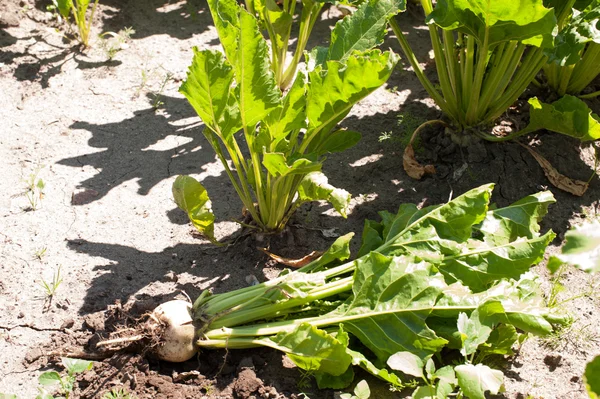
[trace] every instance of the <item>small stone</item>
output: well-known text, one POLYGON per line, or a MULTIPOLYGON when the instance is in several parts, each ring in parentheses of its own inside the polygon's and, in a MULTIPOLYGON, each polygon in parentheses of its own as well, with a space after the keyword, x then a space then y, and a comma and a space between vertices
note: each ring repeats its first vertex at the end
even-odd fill
POLYGON ((16 317, 19 319, 21 319, 25 317, 25 314, 23 312, 19 312, 18 316, 16 317))
POLYGON ((63 330, 71 328, 74 326, 75 322, 73 318, 68 318, 61 324, 60 329, 63 330))
POLYGON ((24 358, 24 361, 28 364, 30 364, 37 360, 44 355, 40 348, 33 348, 27 352, 24 358))

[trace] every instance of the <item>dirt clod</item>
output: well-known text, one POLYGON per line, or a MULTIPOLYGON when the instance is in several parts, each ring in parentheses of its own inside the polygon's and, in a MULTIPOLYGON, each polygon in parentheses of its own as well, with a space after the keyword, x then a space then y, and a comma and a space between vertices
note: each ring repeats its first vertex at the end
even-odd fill
POLYGON ((241 399, 247 399, 251 397, 253 393, 257 392, 263 384, 262 380, 258 379, 253 369, 247 368, 243 368, 240 372, 237 378, 234 383, 233 389, 236 396, 241 399))

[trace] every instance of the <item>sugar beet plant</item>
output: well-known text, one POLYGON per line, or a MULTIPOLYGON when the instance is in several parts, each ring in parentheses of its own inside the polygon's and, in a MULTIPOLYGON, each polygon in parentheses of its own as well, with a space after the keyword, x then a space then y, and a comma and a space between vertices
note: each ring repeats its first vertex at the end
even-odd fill
MULTIPOLYGON (((567 94, 578 95, 600 74, 600 29, 598 29, 598 22, 600 18, 600 1, 595 0, 580 1, 570 0, 566 1, 548 0, 549 5, 554 6, 557 10, 559 33, 555 39, 555 46, 549 53, 549 62, 544 67, 544 72, 548 86, 560 96, 567 94)), ((592 97, 600 95, 600 91, 582 96, 583 97, 592 97)))
MULTIPOLYGON (((180 89, 206 125, 203 132, 216 153, 255 226, 263 231, 274 232, 282 229, 296 208, 304 202, 316 200, 328 200, 340 214, 345 215, 351 194, 329 184, 321 169, 325 155, 352 147, 361 138, 359 133, 336 127, 356 103, 386 82, 398 59, 394 52, 369 49, 383 39, 389 17, 404 7, 403 1, 371 1, 363 3, 356 13, 337 24, 333 30, 329 49, 316 50, 308 72, 299 72, 291 87, 285 94, 278 88, 272 71, 267 42, 260 33, 257 19, 233 0, 208 2, 225 52, 194 49, 194 58, 186 80, 180 89)), ((195 226, 211 238, 214 218, 206 190, 190 176, 180 176, 173 185, 176 203, 187 212, 195 226)))
POLYGON ((192 305, 184 301, 168 302, 158 307, 145 329, 151 336, 151 342, 163 342, 158 351, 159 357, 171 361, 183 361, 194 356, 198 349, 270 347, 284 352, 299 367, 314 375, 319 386, 340 389, 351 384, 354 376, 353 366, 357 366, 397 387, 403 387, 402 377, 389 368, 426 379, 426 392, 436 389, 439 399, 460 388, 471 398, 484 398, 484 391, 496 392, 502 382, 502 373, 481 363, 489 356, 511 354, 512 345, 522 339, 523 332, 543 335, 552 332, 552 323, 563 321, 545 306, 530 267, 542 259, 547 245, 555 237, 551 231, 540 235, 538 223, 554 199, 549 191, 529 196, 505 208, 488 209, 493 185, 485 185, 470 191, 445 204, 420 209, 412 204, 402 204, 397 213, 380 212, 381 222, 366 221, 357 260, 348 261, 351 234, 339 238, 323 256, 302 268, 257 285, 215 295, 205 290, 192 305), (454 349, 464 356, 463 365, 447 368, 444 361, 454 349))
POLYGON ((424 87, 452 123, 455 133, 454 137, 468 142, 471 132, 485 139, 494 137, 484 131, 480 128, 493 122, 513 104, 535 77, 547 60, 543 50, 553 45, 553 31, 557 25, 553 10, 544 7, 541 0, 516 0, 512 1, 494 0, 439 0, 434 8, 431 0, 420 0, 427 18, 439 83, 439 89, 426 77, 406 38, 395 20, 391 19, 391 25, 403 51, 424 87))
POLYGON ((272 0, 245 0, 246 8, 251 14, 255 15, 266 30, 270 40, 271 48, 271 67, 274 73, 277 86, 283 90, 289 87, 295 76, 298 65, 306 48, 307 43, 321 10, 326 2, 324 1, 302 0, 302 7, 299 19, 298 37, 292 59, 287 63, 288 51, 297 4, 297 0, 286 0, 279 2, 272 0))

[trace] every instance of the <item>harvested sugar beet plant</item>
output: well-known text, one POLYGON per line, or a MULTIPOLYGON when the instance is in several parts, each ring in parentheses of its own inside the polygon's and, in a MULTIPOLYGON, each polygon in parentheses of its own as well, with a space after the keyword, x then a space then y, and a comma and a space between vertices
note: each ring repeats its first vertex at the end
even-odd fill
POLYGON ((391 25, 403 51, 427 92, 450 120, 454 139, 463 144, 468 144, 474 136, 492 140, 496 137, 485 131, 485 127, 501 116, 525 90, 548 60, 544 50, 552 46, 556 20, 553 10, 544 7, 541 0, 517 0, 508 2, 500 0, 439 0, 434 8, 431 0, 420 0, 427 18, 440 87, 439 91, 425 75, 406 38, 395 20, 391 19, 391 25))
POLYGON ((540 235, 538 223, 554 199, 549 191, 531 195, 505 208, 489 210, 489 201, 493 185, 485 185, 467 192, 445 204, 418 209, 414 204, 402 204, 397 213, 380 212, 382 222, 366 221, 357 260, 348 261, 351 234, 339 238, 323 256, 302 268, 258 285, 214 295, 205 290, 193 305, 179 300, 161 305, 150 322, 162 321, 162 327, 145 330, 164 332, 158 354, 165 360, 180 361, 193 357, 196 352, 212 348, 235 348, 269 347, 285 352, 295 364, 315 376, 319 386, 339 389, 350 385, 354 376, 353 366, 357 366, 397 387, 403 387, 403 375, 390 369, 423 378, 427 385, 419 390, 435 390, 440 399, 459 389, 472 398, 483 398, 486 390, 496 393, 502 384, 502 373, 482 363, 487 356, 512 354, 512 347, 525 333, 548 334, 563 318, 554 315, 544 305, 530 267, 542 259, 547 245, 554 237, 552 231, 540 235), (463 356, 463 362, 446 367, 443 359, 459 359, 449 354, 453 350, 463 356))
MULTIPOLYGON (((363 3, 354 14, 337 23, 333 31, 329 48, 316 50, 310 60, 308 72, 299 72, 290 89, 284 94, 277 86, 269 57, 269 47, 259 30, 258 20, 233 0, 208 1, 225 54, 215 51, 194 49, 194 58, 186 80, 180 89, 206 125, 203 132, 220 160, 255 227, 266 232, 280 231, 298 206, 307 201, 328 200, 344 217, 351 194, 329 184, 321 169, 325 154, 341 151, 355 145, 360 138, 359 133, 336 127, 356 103, 385 83, 399 58, 392 51, 382 52, 370 48, 383 40, 389 17, 404 7, 403 1, 371 1, 363 3)), ((210 211, 210 202, 205 189, 191 177, 181 175, 174 184, 173 191, 177 205, 187 212, 195 226, 210 238, 212 234, 214 217, 210 211)))

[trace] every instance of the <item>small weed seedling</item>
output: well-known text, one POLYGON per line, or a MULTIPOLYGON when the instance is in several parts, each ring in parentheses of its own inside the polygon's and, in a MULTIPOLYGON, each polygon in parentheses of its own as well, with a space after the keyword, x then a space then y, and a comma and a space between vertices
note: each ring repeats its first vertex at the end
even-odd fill
POLYGON ((34 254, 34 258, 40 261, 42 261, 45 256, 47 251, 47 247, 43 247, 36 250, 35 250, 34 254))
POLYGON ((29 207, 25 210, 30 210, 34 211, 37 210, 44 196, 44 191, 45 185, 44 181, 40 178, 38 178, 39 173, 43 166, 39 166, 33 173, 32 172, 26 182, 26 190, 24 193, 29 203, 29 207))
POLYGON ((60 265, 55 273, 54 273, 51 281, 47 281, 42 278, 39 284, 42 288, 44 290, 46 303, 50 304, 58 288, 62 282, 61 271, 61 267, 60 265))
POLYGON ((169 72, 167 72, 163 79, 158 91, 152 93, 153 103, 152 101, 152 106, 155 110, 162 106, 164 103, 161 99, 164 90, 169 81, 171 81, 173 77, 173 73, 169 72))
POLYGON ((133 395, 123 388, 114 388, 109 392, 105 393, 102 397, 102 399, 136 399, 136 395, 133 395))
POLYGON ((69 399, 70 396, 73 390, 73 385, 76 378, 76 374, 82 373, 92 368, 93 364, 92 362, 78 359, 62 358, 62 363, 68 375, 62 376, 56 371, 49 371, 41 374, 38 379, 39 383, 42 387, 38 388, 40 393, 35 399, 52 399, 62 397, 69 399), (47 391, 45 387, 54 386, 57 384, 60 386, 58 391, 61 396, 54 396, 47 391))
POLYGON ((126 27, 125 29, 121 30, 117 33, 113 32, 106 32, 100 35, 99 36, 101 40, 101 47, 105 53, 108 60, 113 60, 117 53, 122 50, 128 48, 127 43, 130 39, 131 35, 135 34, 135 30, 131 27, 126 27))

